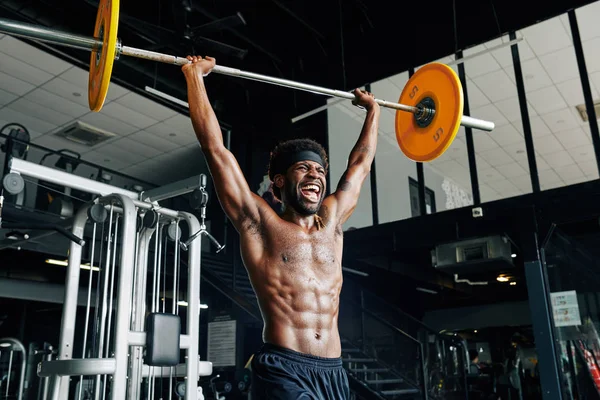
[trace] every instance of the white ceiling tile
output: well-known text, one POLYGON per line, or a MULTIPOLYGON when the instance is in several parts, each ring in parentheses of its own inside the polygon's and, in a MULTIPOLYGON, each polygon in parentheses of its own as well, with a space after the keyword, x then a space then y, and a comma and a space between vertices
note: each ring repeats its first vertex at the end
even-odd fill
POLYGON ((553 83, 549 76, 537 57, 528 61, 522 62, 522 72, 524 84, 525 89, 527 93, 552 85, 553 83))
MULTIPOLYGON (((126 137, 139 143, 143 143, 155 149, 159 150, 163 152, 169 152, 181 146, 180 145, 171 141, 165 139, 146 131, 142 130, 134 133, 126 137)), ((379 146, 378 149, 381 148, 391 147, 393 146, 379 146)))
POLYGON ((563 150, 553 153, 545 154, 541 156, 553 169, 558 170, 564 167, 575 164, 575 162, 569 153, 565 150, 563 150))
POLYGON ((341 103, 339 103, 335 105, 332 107, 339 111, 344 114, 345 114, 345 116, 352 119, 356 116, 353 110, 351 110, 345 105, 341 103))
POLYGON ((527 172, 521 165, 516 162, 511 162, 511 163, 503 165, 499 165, 495 167, 497 171, 501 173, 504 177, 510 178, 526 174, 527 172))
POLYGON ((484 182, 493 188, 493 187, 492 183, 495 182, 506 179, 503 175, 498 172, 495 168, 488 168, 490 169, 480 170, 478 168, 478 177, 481 182, 484 182))
MULTIPOLYGON (((464 155, 463 153, 461 157, 457 157, 453 159, 466 169, 466 170, 470 172, 469 160, 465 150, 464 155)), ((486 162, 480 158, 481 157, 476 156, 476 166, 478 170, 491 168, 491 166, 486 162)))
POLYGON ((36 87, 29 83, 13 77, 2 72, 0 72, 0 89, 7 91, 7 92, 21 96, 34 89, 36 87))
MULTIPOLYGON (((489 53, 485 53, 469 59, 464 62, 466 76, 470 78, 474 78, 491 72, 500 70, 501 67, 493 56, 489 53)), ((478 45, 464 51, 464 57, 466 57, 486 51, 486 47, 482 45, 478 45)))
POLYGON ((59 74, 71 67, 71 64, 58 58, 46 52, 36 48, 18 39, 8 36, 1 41, 0 42, 0 52, 7 54, 28 64, 33 64, 38 68, 47 72, 53 75, 59 74))
POLYGON ((107 131, 121 136, 125 136, 134 132, 138 130, 138 129, 121 121, 111 118, 101 113, 91 112, 78 119, 84 122, 86 122, 94 126, 107 131))
POLYGON ((571 155, 576 162, 579 163, 589 161, 595 161, 595 155, 593 147, 590 145, 580 146, 571 148, 567 150, 571 155))
POLYGON ((506 145, 502 147, 514 160, 519 161, 527 161, 527 158, 525 140, 514 144, 506 145))
POLYGON ((0 106, 5 105, 15 100, 18 96, 16 96, 16 95, 6 91, 0 89, 0 106))
POLYGON ((490 100, 488 98, 471 80, 467 80, 467 87, 469 107, 471 109, 480 107, 484 105, 490 104, 490 100))
POLYGON ((571 178, 562 180, 568 185, 574 185, 586 182, 591 180, 591 179, 584 175, 580 177, 571 178))
POLYGON ((83 154, 93 150, 92 147, 73 142, 63 137, 58 136, 53 133, 48 133, 32 141, 34 143, 38 145, 43 146, 55 150, 66 149, 74 151, 78 153, 83 154))
POLYGON ((523 175, 515 177, 512 177, 511 180, 515 186, 519 189, 524 193, 531 193, 532 191, 531 178, 529 174, 529 173, 523 175))
POLYGON ((584 173, 577 164, 573 164, 561 167, 555 170, 562 180, 566 182, 573 179, 580 178, 584 178, 584 173))
POLYGON ((537 113, 541 115, 567 107, 567 105, 558 91, 555 86, 552 86, 528 93, 527 96, 528 100, 535 109, 537 113))
POLYGON ((474 78, 473 81, 478 87, 490 100, 494 102, 506 99, 515 96, 517 93, 516 87, 507 74, 503 69, 499 69, 499 70, 474 78))
POLYGON ((50 109, 42 105, 30 101, 24 98, 21 98, 10 104, 9 108, 26 115, 30 115, 55 126, 60 126, 72 120, 72 117, 50 109))
MULTIPOLYGON (((546 162, 542 157, 542 156, 538 154, 535 161, 536 163, 536 167, 538 171, 543 171, 547 170, 552 169, 546 162)), ((526 156, 519 158, 518 162, 523 168, 529 172, 530 170, 529 164, 528 160, 526 156)))
POLYGON ((106 115, 127 123, 135 127, 143 129, 149 126, 156 124, 158 121, 147 116, 130 109, 122 105, 115 102, 111 102, 104 106, 101 112, 106 115))
POLYGON ((550 170, 538 171, 538 173, 540 184, 546 184, 558 182, 562 182, 562 180, 558 174, 552 169, 548 169, 550 170))
POLYGON ((591 176, 598 173, 598 167, 596 161, 597 160, 591 159, 593 160, 579 161, 578 160, 578 164, 583 173, 587 176, 591 176))
POLYGON ((544 155, 558 152, 564 150, 563 146, 561 144, 555 136, 551 135, 547 135, 542 138, 534 138, 534 146, 537 153, 544 155))
POLYGON ((579 72, 574 49, 571 45, 561 50, 539 57, 542 64, 550 77, 554 83, 558 83, 570 80, 579 77, 579 72))
POLYGON ((403 87, 399 87, 394 84, 390 79, 385 79, 380 81, 372 83, 371 86, 371 93, 374 93, 377 98, 393 102, 397 102, 400 97, 403 87))
MULTIPOLYGON (((350 102, 349 101, 345 101, 340 103, 339 102, 339 106, 346 108, 350 114, 348 114, 354 117, 358 116, 362 118, 360 119, 364 121, 365 111, 355 106, 350 102)), ((190 122, 191 124, 191 118, 187 117, 189 116, 184 116, 184 118, 187 118, 190 122)), ((177 115, 179 116, 171 117, 173 118, 182 117, 182 115, 177 115)))
POLYGON ((444 176, 448 177, 452 179, 459 180, 470 177, 469 170, 455 160, 450 160, 448 161, 440 162, 435 164, 435 167, 439 169, 440 171, 444 171, 444 176))
MULTIPOLYGON (((487 161, 480 156, 476 154, 476 166, 478 171, 485 170, 493 168, 487 161)), ((469 162, 468 157, 465 153, 465 156, 459 160, 456 161, 458 161, 464 166, 468 169, 469 169, 469 162)))
POLYGON ((385 107, 380 114, 379 129, 383 132, 390 134, 395 132, 395 113, 385 107))
MULTIPOLYGON (((409 78, 408 71, 407 71, 391 76, 387 79, 391 80, 397 87, 403 89, 406 84, 407 83, 409 78)), ((398 94, 398 98, 400 97, 398 94)))
POLYGON ((42 134, 52 130, 56 128, 57 126, 41 120, 35 117, 28 115, 22 113, 14 110, 9 107, 5 107, 0 110, 0 120, 10 121, 10 123, 18 123, 23 125, 29 131, 31 138, 39 137, 42 134))
POLYGON ((90 72, 76 66, 72 66, 71 68, 65 71, 57 77, 63 80, 69 82, 82 89, 87 88, 89 80, 89 73, 90 72))
MULTIPOLYGON (((504 69, 508 67, 513 68, 513 62, 511 45, 492 51, 493 56, 504 69)), ((536 54, 534 54, 526 40, 523 40, 517 43, 519 52, 519 57, 522 62, 534 58, 536 54)), ((508 36, 504 36, 502 40, 503 43, 510 41, 508 36)), ((522 33, 517 32, 516 37, 522 37, 522 33)), ((495 45, 500 44, 500 40, 495 40, 495 45)), ((494 46, 492 45, 486 45, 489 48, 494 46)))
POLYGON ((474 130, 473 133, 473 138, 475 153, 479 153, 497 148, 498 148, 498 144, 493 140, 490 133, 483 131, 474 130))
POLYGON ((0 57, 2 61, 1 67, 3 72, 9 75, 32 84, 37 86, 42 84, 53 78, 53 75, 22 61, 5 54, 0 53, 0 57))
POLYGON ((162 123, 157 124, 147 129, 146 130, 159 135, 182 145, 186 145, 194 143, 197 140, 190 117, 179 114, 166 120, 162 123), (171 136, 174 132, 175 136, 171 136))
POLYGON ((548 182, 540 183, 541 190, 549 190, 561 187, 563 187, 567 184, 561 180, 552 182, 548 182))
POLYGON ((502 165, 514 162, 514 160, 504 149, 500 148, 495 149, 481 152, 478 152, 481 157, 487 161, 490 165, 494 166, 502 165))
POLYGON ((467 157, 467 149, 466 142, 462 139, 456 136, 450 147, 446 150, 446 154, 447 154, 453 159, 460 160, 467 157))
POLYGON ((490 185, 501 195, 514 195, 518 193, 520 191, 512 181, 508 179, 502 179, 504 180, 500 180, 490 183, 490 185))
POLYGON ((544 121, 551 131, 555 133, 576 128, 579 124, 572 112, 571 109, 565 108, 565 109, 554 111, 550 113, 540 116, 544 121))
MULTIPOLYGON (((71 93, 75 91, 81 93, 87 104, 87 99, 89 76, 89 71, 83 69, 76 66, 74 66, 58 76, 61 80, 69 82, 72 84, 71 89, 74 85, 79 90, 72 90, 71 93)), ((120 98, 129 92, 111 80, 106 99, 107 104, 110 101, 120 98)))
MULTIPOLYGON (((556 86, 565 100, 569 106, 573 107, 580 104, 584 104, 584 99, 582 87, 580 77, 556 84, 556 86)), ((591 85, 592 95, 593 99, 598 99, 598 93, 596 89, 595 85, 591 85)))
POLYGON ((153 170, 148 168, 148 166, 143 162, 141 163, 132 165, 123 169, 123 173, 136 178, 139 179, 156 184, 159 182, 154 178, 157 178, 153 170))
MULTIPOLYGON (((600 71, 600 55, 598 54, 598 50, 600 47, 600 36, 595 38, 587 41, 582 42, 582 45, 586 63, 588 74, 591 73, 600 71)), ((599 14, 595 17, 598 18, 599 14)))
MULTIPOLYGON (((590 73, 589 76, 590 84, 594 89, 594 93, 596 93, 596 97, 593 99, 595 99, 599 96, 597 95, 600 91, 600 72, 596 72, 594 73, 590 73)), ((582 94, 581 99, 583 99, 583 95, 582 94)), ((582 102, 579 104, 583 104, 583 100, 582 102)))
POLYGON ((592 146, 591 137, 583 129, 579 128, 574 129, 561 132, 555 134, 555 136, 561 143, 565 149, 569 149, 584 146, 592 146))
MULTIPOLYGON (((160 155, 166 152, 166 150, 162 150, 156 149, 141 142, 133 140, 129 136, 115 141, 109 145, 114 146, 131 153, 142 156, 144 158, 152 158, 156 156, 160 155)), ((102 153, 102 148, 99 148, 98 151, 102 153)))
POLYGON ((112 161, 116 161, 127 165, 131 165, 145 160, 148 158, 138 154, 122 148, 121 146, 117 145, 118 141, 93 149, 96 153, 101 154, 108 157, 112 161))
MULTIPOLYGON (((553 134, 549 128, 545 123, 539 116, 535 116, 530 118, 530 124, 533 138, 542 137, 553 134)), ((523 136, 524 134, 523 126, 522 121, 517 121, 512 124, 523 136)))
POLYGON ((71 82, 69 82, 59 78, 55 78, 40 87, 47 91, 76 103, 89 110, 89 107, 87 91, 87 84, 82 88, 71 82))
POLYGON ((171 126, 164 123, 159 123, 145 129, 146 131, 156 135, 163 139, 168 140, 177 144, 183 146, 190 144, 197 140, 195 136, 188 134, 179 132, 171 126))
POLYGON ((476 109, 471 110, 471 116, 476 118, 493 122, 495 125, 497 127, 508 124, 509 122, 494 104, 488 104, 490 105, 483 106, 476 109))
POLYGON ((598 17, 600 14, 600 2, 595 1, 590 4, 575 9, 580 35, 583 42, 592 38, 600 36, 600 24, 598 24, 598 17))
POLYGON ((595 180, 599 179, 599 175, 598 171, 597 171, 590 174, 586 174, 586 177, 590 180, 595 180))
POLYGON ((86 153, 83 158, 87 161, 101 166, 107 168, 118 171, 122 170, 130 165, 129 159, 125 158, 120 158, 114 155, 110 155, 102 153, 97 150, 86 153))
POLYGON ((24 96, 24 98, 34 103, 40 104, 48 108, 63 114, 68 115, 74 118, 77 118, 89 112, 89 108, 83 106, 74 102, 42 89, 35 89, 24 96))
POLYGON ((567 12, 559 16, 559 18, 567 35, 569 38, 570 43, 572 44, 572 36, 569 19, 567 12))
MULTIPOLYGON (((499 146, 503 147, 507 145, 519 143, 523 143, 524 147, 524 139, 522 135, 516 130, 512 124, 504 125, 496 128, 491 132, 487 133, 499 146)), ((480 132, 479 134, 484 134, 484 132, 480 132)))
MULTIPOLYGON (((136 93, 131 92, 115 100, 118 103, 147 116, 160 121, 170 118, 178 114, 177 112, 173 110, 147 98, 136 93)), ((397 97, 399 98, 399 93, 397 97)))
POLYGON ((497 196, 498 194, 495 190, 488 185, 486 184, 480 184, 479 186, 479 190, 482 202, 490 201, 488 199, 492 197, 493 196, 497 196))
POLYGON ((521 31, 523 36, 527 41, 533 51, 539 56, 561 49, 570 45, 571 42, 559 18, 556 17, 526 28, 521 31))
MULTIPOLYGON (((512 122, 520 120, 522 116, 521 114, 520 103, 517 96, 494 103, 498 108, 507 119, 508 121, 512 122)), ((528 113, 530 117, 538 115, 535 110, 528 102, 528 113)))

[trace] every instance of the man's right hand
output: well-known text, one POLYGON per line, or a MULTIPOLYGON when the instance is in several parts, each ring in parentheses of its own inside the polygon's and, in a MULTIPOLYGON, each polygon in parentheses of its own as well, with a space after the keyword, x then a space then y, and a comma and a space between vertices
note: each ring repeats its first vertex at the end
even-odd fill
POLYGON ((204 58, 200 56, 188 56, 186 57, 191 63, 185 65, 181 68, 185 74, 192 73, 197 73, 202 75, 200 76, 207 76, 212 70, 216 64, 216 59, 208 56, 204 58))

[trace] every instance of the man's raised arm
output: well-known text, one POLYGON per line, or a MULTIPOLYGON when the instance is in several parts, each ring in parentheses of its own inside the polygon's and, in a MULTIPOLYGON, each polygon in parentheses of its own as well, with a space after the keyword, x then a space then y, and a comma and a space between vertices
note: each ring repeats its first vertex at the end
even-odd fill
POLYGON ((187 82, 189 109, 193 127, 207 161, 221 206, 238 231, 244 222, 248 220, 258 222, 260 217, 259 210, 259 202, 263 200, 251 191, 235 157, 224 145, 221 129, 208 98, 203 77, 211 71, 215 64, 215 59, 210 57, 204 58, 187 56, 192 63, 181 67, 187 82))
POLYGON ((366 108, 367 112, 361 133, 356 144, 350 154, 346 170, 341 177, 335 192, 325 200, 323 204, 327 207, 329 213, 335 216, 339 224, 343 224, 350 216, 354 210, 358 201, 361 189, 365 179, 370 172, 371 166, 375 155, 378 136, 378 129, 380 113, 380 106, 375 102, 372 94, 357 89, 354 93, 357 97, 354 103, 366 108))

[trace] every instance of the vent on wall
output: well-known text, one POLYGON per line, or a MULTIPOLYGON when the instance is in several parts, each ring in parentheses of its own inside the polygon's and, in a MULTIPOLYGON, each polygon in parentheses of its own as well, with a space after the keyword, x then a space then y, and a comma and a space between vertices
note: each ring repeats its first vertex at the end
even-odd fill
MULTIPOLYGON (((588 122, 588 115, 587 110, 585 104, 581 104, 576 106, 576 108, 581 118, 584 122, 588 122)), ((594 108, 597 118, 599 118, 600 116, 600 100, 595 100, 594 103, 594 108)))
POLYGON ((116 136, 115 134, 95 127, 77 120, 76 122, 65 127, 61 130, 55 133, 55 135, 79 144, 86 145, 92 147, 111 138, 116 136))

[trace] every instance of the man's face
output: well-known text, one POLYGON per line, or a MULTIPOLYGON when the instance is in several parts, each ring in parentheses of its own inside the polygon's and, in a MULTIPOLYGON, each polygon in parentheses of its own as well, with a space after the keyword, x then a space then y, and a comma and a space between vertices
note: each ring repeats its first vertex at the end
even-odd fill
POLYGON ((319 163, 311 161, 300 161, 291 166, 287 172, 282 190, 284 194, 283 199, 286 205, 291 207, 297 212, 302 215, 311 215, 318 212, 324 197, 324 192, 326 185, 325 169, 319 163))

